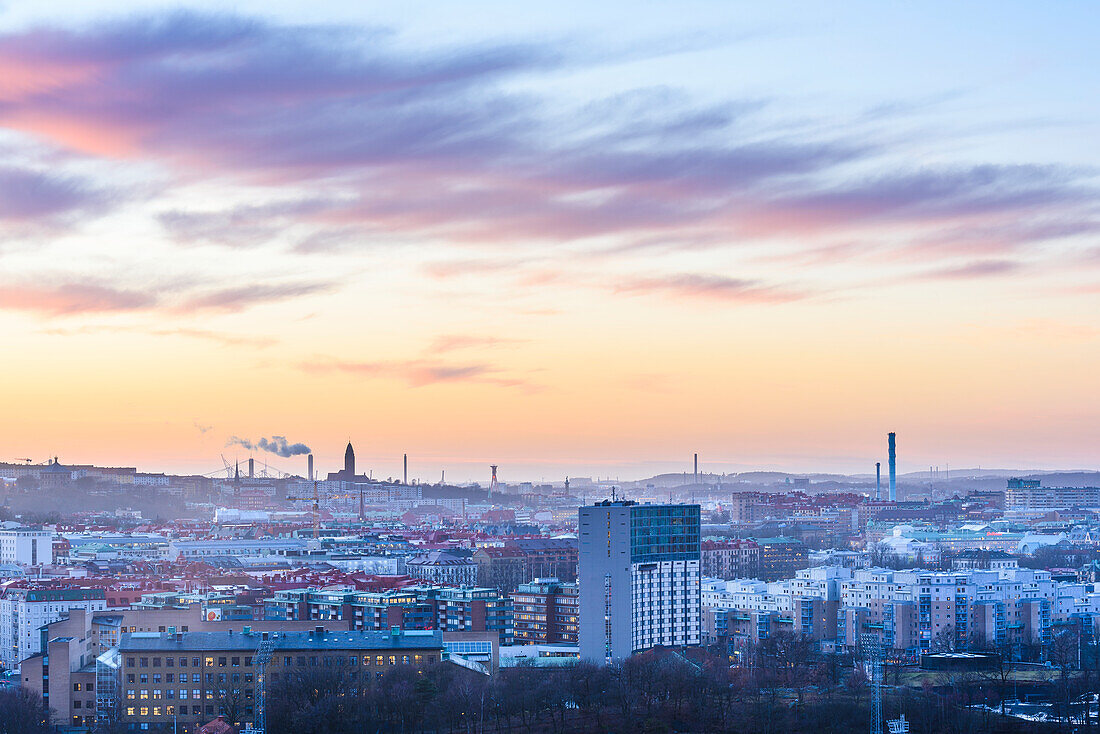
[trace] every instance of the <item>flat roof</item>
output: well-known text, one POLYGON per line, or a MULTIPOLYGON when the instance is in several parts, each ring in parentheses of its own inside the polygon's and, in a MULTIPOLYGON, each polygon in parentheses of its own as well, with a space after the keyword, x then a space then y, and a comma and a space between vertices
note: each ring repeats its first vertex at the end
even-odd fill
MULTIPOLYGON (((323 650, 340 650, 443 649, 443 632, 431 630, 405 630, 396 635, 389 632, 375 631, 326 631, 319 637, 309 630, 268 632, 268 637, 273 640, 277 651, 323 650)), ((254 652, 259 647, 263 634, 257 631, 248 634, 226 631, 166 633, 135 633, 123 635, 118 649, 124 653, 147 651, 152 652, 212 652, 227 651, 254 652)))

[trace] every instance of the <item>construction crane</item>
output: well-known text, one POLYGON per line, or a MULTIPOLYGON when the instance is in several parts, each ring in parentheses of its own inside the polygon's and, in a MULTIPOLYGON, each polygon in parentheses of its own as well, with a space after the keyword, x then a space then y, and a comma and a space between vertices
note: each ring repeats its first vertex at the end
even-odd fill
POLYGON ((286 499, 290 501, 305 501, 312 499, 312 518, 313 538, 318 540, 320 527, 320 513, 319 502, 318 483, 315 479, 313 482, 313 494, 312 498, 300 497, 296 497, 288 496, 286 499))

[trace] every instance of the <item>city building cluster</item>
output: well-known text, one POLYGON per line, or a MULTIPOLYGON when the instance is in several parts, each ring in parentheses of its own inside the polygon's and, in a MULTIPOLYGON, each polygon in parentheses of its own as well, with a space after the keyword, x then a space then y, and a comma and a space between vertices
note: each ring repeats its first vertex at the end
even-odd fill
POLYGON ((5 518, 0 525, 0 659, 9 683, 40 693, 58 724, 84 731, 106 724, 199 727, 221 716, 235 725, 262 728, 266 684, 315 668, 361 681, 404 665, 421 670, 443 663, 485 677, 510 666, 555 667, 579 662, 616 664, 645 651, 710 649, 739 666, 781 632, 809 641, 821 655, 857 654, 871 636, 898 664, 915 664, 926 654, 995 651, 1009 659, 1042 662, 1061 633, 1095 640, 1100 616, 1100 491, 1084 482, 1045 485, 1044 479, 957 474, 880 477, 675 474, 627 483, 576 477, 546 485, 500 483, 495 466, 487 484, 431 484, 359 473, 349 443, 343 468, 319 478, 310 459, 303 477, 227 462, 217 476, 173 476, 59 462, 1 464, 5 518))

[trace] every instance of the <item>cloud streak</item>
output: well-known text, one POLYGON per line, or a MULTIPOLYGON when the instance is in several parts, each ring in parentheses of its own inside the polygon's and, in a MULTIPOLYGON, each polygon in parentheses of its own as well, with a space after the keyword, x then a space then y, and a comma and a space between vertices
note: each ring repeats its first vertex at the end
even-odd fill
POLYGON ((80 177, 44 173, 36 170, 10 166, 0 166, 0 222, 26 223, 31 222, 46 223, 64 220, 80 215, 89 215, 101 212, 111 203, 112 196, 109 192, 80 177))
POLYGON ((157 304, 157 297, 149 292, 89 283, 71 282, 60 284, 7 284, 0 288, 0 310, 25 311, 47 316, 68 316, 78 314, 143 311, 152 308, 157 304))
MULTIPOLYGON (((237 312, 256 307, 332 291, 337 284, 328 282, 278 282, 223 286, 211 288, 194 281, 183 281, 161 286, 130 287, 91 279, 64 279, 57 283, 20 281, 0 284, 0 310, 25 312, 48 318, 96 314, 154 312, 186 315, 207 312, 237 312)), ((177 335, 211 339, 228 343, 247 343, 240 340, 203 329, 180 328, 175 329, 155 328, 149 332, 158 335, 177 335)))
POLYGON ((673 274, 673 275, 623 280, 614 288, 615 292, 631 295, 648 294, 661 294, 676 298, 694 298, 750 304, 777 304, 802 300, 811 297, 811 293, 766 284, 756 280, 705 274, 673 274))
POLYGON ((318 359, 301 365, 308 372, 333 372, 368 377, 402 380, 411 387, 424 387, 433 385, 471 383, 510 388, 534 389, 534 385, 524 380, 504 375, 499 367, 485 363, 448 363, 432 359, 364 362, 318 359))

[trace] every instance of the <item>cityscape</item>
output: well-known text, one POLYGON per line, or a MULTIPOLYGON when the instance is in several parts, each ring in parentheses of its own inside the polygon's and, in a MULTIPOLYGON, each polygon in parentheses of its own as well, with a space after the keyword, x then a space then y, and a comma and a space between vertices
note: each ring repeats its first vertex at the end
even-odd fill
POLYGON ((1032 734, 1100 733, 1100 73, 1100 4, 1087 2, 629 2, 174 0, 0 0, 0 511, 0 734, 1032 734))
MULTIPOLYGON (((357 695, 359 703, 333 712, 332 730, 367 725, 416 730, 511 727, 530 716, 536 729, 613 729, 661 720, 680 730, 718 730, 741 717, 814 721, 829 707, 806 702, 830 685, 863 698, 891 720, 942 732, 950 719, 1024 728, 1037 721, 1086 723, 1100 714, 1088 692, 1100 661, 1100 472, 1051 472, 1019 476, 991 469, 897 473, 898 436, 883 435, 881 458, 866 475, 714 474, 697 454, 685 461, 685 471, 628 482, 571 477, 544 484, 506 481, 506 467, 486 466, 486 481, 455 484, 373 479, 359 470, 350 441, 338 471, 318 472, 311 454, 294 458, 300 473, 283 472, 250 458, 203 477, 49 460, 0 463, 5 517, 0 533, 0 660, 10 685, 40 696, 54 726, 66 731, 292 731, 310 704, 291 688, 315 686, 329 696, 357 695), (713 691, 715 676, 738 689, 732 702, 691 711, 688 695, 671 711, 662 685, 713 691), (427 707, 385 708, 409 675, 440 698, 427 707), (616 685, 658 687, 650 712, 618 708, 616 685), (492 697, 491 709, 473 711, 459 699, 472 691, 492 697), (580 679, 606 690, 577 699, 580 679), (532 689, 512 709, 513 685, 532 689), (65 498, 60 509, 44 510, 43 497, 65 498)), ((865 723, 867 712, 843 709, 845 727, 865 723)))

